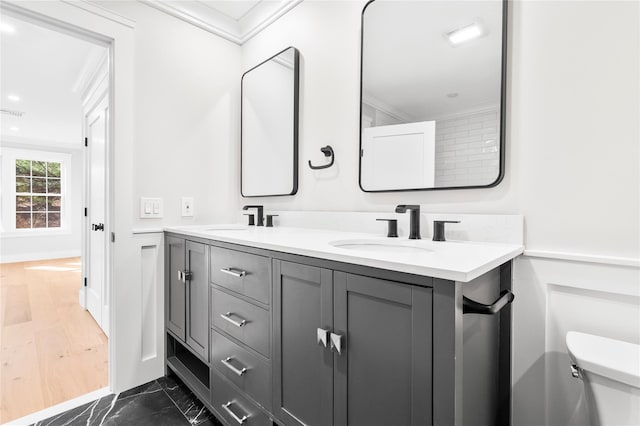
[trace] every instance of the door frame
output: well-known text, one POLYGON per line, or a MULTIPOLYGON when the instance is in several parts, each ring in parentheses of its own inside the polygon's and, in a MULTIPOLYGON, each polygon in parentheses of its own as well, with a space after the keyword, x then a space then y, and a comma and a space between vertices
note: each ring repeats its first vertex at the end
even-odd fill
MULTIPOLYGON (((109 354, 109 391, 118 393, 157 377, 158 362, 150 366, 147 359, 141 359, 131 348, 141 343, 140 327, 135 327, 141 320, 133 314, 141 301, 135 297, 140 293, 141 283, 136 278, 136 264, 130 260, 140 254, 132 233, 133 226, 134 192, 131 183, 133 179, 134 109, 134 78, 135 21, 97 5, 87 2, 75 1, 23 2, 12 0, 3 0, 0 4, 0 11, 73 36, 104 45, 109 50, 109 100, 111 111, 109 126, 111 145, 108 149, 107 160, 109 190, 107 196, 107 210, 106 219, 109 223, 109 257, 106 268, 109 272, 109 283, 111 294, 109 321, 110 325, 109 354)), ((156 361, 164 356, 164 348, 159 344, 153 357, 156 361)))

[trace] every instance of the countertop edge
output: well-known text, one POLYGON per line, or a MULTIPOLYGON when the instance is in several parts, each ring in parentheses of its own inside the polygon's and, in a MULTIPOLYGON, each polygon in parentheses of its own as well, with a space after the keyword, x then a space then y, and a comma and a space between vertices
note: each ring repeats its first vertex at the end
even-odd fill
POLYGON ((228 236, 214 235, 204 235, 200 230, 176 227, 165 227, 163 231, 175 234, 194 237, 212 241, 216 241, 284 253, 311 257, 355 265, 359 265, 392 271, 432 277, 441 279, 467 283, 489 271, 518 256, 524 252, 524 247, 511 244, 504 244, 508 246, 515 246, 512 250, 474 269, 465 271, 459 271, 419 265, 414 265, 379 259, 345 255, 317 250, 252 241, 248 241, 228 236))

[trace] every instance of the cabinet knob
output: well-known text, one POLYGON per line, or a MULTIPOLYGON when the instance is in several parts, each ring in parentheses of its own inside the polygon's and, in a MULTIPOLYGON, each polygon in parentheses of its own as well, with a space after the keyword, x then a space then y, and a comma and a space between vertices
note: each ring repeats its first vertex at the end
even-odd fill
POLYGON ((318 327, 317 332, 317 343, 325 348, 327 347, 328 334, 329 334, 328 330, 323 329, 318 327))
POLYGON ((344 336, 333 333, 330 334, 330 339, 331 349, 337 353, 339 355, 343 354, 342 353, 342 343, 343 337, 344 336))

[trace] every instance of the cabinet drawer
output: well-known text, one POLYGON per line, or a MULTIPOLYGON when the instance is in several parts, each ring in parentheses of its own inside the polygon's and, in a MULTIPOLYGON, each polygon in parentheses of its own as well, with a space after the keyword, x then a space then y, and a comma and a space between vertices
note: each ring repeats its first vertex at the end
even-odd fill
POLYGON ((271 328, 270 311, 264 309, 226 293, 218 289, 212 288, 212 322, 214 326, 237 339, 270 359, 270 334, 271 328))
POLYGON ((266 414, 250 401, 244 397, 223 378, 218 375, 215 371, 212 374, 212 398, 213 406, 224 419, 227 424, 234 425, 258 426, 260 425, 271 426, 271 420, 266 414))
POLYGON ((215 247, 210 248, 211 282, 266 304, 270 304, 271 281, 270 262, 269 258, 237 251, 215 247))
POLYGON ((223 336, 215 330, 211 330, 211 337, 212 344, 211 355, 211 362, 215 369, 223 376, 267 409, 271 410, 271 368, 269 363, 223 336))

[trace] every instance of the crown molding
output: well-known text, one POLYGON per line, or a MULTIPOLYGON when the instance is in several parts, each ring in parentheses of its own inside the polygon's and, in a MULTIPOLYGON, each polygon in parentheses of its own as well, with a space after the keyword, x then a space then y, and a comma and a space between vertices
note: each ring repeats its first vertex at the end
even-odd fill
POLYGON ((95 3, 89 0, 61 0, 61 2, 79 8, 96 15, 107 19, 133 29, 136 25, 135 21, 127 17, 117 13, 112 10, 95 3))
POLYGON ((168 0, 137 0, 142 3, 218 36, 241 46, 303 1, 304 0, 285 0, 272 4, 262 3, 250 11, 241 20, 235 20, 213 9, 195 2, 182 3, 168 0))

